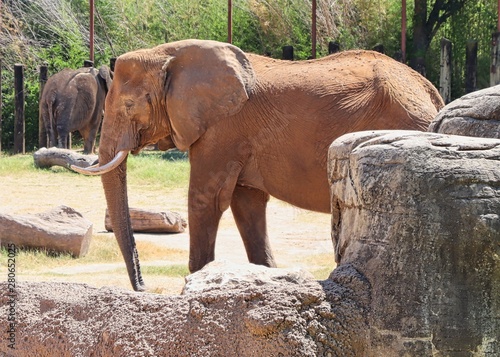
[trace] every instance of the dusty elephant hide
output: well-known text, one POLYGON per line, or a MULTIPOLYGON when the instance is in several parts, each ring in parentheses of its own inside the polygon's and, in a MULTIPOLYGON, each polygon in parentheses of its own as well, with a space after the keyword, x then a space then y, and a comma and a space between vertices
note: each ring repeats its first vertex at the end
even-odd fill
MULTIPOLYGON (((332 192, 332 231, 339 265, 325 281, 317 282, 299 270, 269 269, 253 265, 235 266, 212 264, 188 277, 183 296, 168 296, 132 292, 111 288, 96 289, 83 285, 56 283, 20 283, 12 295, 6 283, 0 284, 0 314, 6 317, 14 305, 16 354, 43 356, 119 356, 140 355, 173 356, 326 356, 384 357, 415 356, 491 357, 500 355, 500 327, 498 317, 500 302, 500 193, 500 140, 404 131, 372 131, 344 135, 331 145, 329 155, 329 176, 332 192)), ((7 351, 7 340, 2 340, 1 351, 7 351)), ((3 330, 8 331, 7 319, 3 319, 3 330)))
POLYGON ((266 221, 267 202, 271 196, 303 209, 330 213, 329 186, 326 173, 328 147, 334 139, 348 132, 381 129, 402 129, 425 130, 444 103, 433 84, 406 65, 374 51, 347 51, 316 60, 295 62, 276 60, 245 52, 227 43, 192 39, 174 42, 126 53, 117 58, 112 87, 107 97, 99 150, 100 166, 89 169, 74 167, 79 173, 101 176, 112 226, 126 264, 131 284, 136 291, 145 290, 128 209, 126 157, 139 153, 146 146, 156 143, 163 149, 189 150, 190 169, 188 203, 189 237, 189 270, 194 273, 215 259, 216 236, 222 214, 230 208, 244 244, 249 262, 275 268, 276 263, 267 232, 266 221))

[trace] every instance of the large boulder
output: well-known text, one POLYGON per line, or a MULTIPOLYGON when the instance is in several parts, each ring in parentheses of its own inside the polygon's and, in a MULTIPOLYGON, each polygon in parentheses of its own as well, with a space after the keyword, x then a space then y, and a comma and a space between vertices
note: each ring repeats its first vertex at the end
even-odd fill
POLYGON ((170 296, 133 292, 115 288, 94 288, 79 284, 51 283, 18 283, 15 290, 10 293, 8 283, 0 283, 0 313, 3 318, 3 331, 10 331, 0 343, 0 350, 16 356, 54 357, 59 356, 197 356, 201 357, 212 356, 363 356, 366 336, 365 311, 369 289, 365 280, 351 267, 337 270, 331 279, 319 283, 304 271, 273 269, 247 264, 240 266, 214 262, 190 277, 183 296, 170 296), (10 328, 8 318, 13 315, 14 325, 10 328), (14 342, 15 350, 8 348, 14 342))
POLYGON ((371 286, 367 320, 369 328, 367 349, 370 356, 500 356, 500 140, 403 131, 378 131, 348 134, 335 141, 330 147, 329 173, 332 197, 332 232, 338 266, 352 265, 365 277, 371 286))
POLYGON ((479 137, 500 138, 500 85, 498 85, 470 93, 455 100, 442 108, 430 125, 428 131, 439 133, 469 136, 479 137))
POLYGON ((87 254, 92 236, 92 223, 72 208, 62 205, 46 212, 35 214, 18 215, 12 214, 0 214, 0 242, 2 247, 8 247, 13 245, 17 248, 30 248, 46 250, 50 252, 64 253, 68 253, 76 257, 82 257, 87 254))

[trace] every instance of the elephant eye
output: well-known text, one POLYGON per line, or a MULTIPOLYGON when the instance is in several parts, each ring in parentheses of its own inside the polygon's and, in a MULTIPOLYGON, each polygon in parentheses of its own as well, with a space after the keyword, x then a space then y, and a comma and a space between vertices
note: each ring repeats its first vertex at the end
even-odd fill
POLYGON ((125 104, 125 109, 127 114, 130 114, 130 112, 134 105, 134 102, 132 100, 128 99, 129 100, 126 100, 124 104, 125 104))
POLYGON ((151 106, 152 102, 151 97, 149 93, 148 94, 147 92, 146 97, 148 104, 150 104, 151 106))

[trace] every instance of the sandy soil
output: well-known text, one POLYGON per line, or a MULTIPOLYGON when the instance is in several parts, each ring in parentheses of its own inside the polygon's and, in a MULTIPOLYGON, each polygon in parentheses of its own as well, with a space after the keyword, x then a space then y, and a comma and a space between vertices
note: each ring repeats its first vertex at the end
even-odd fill
MULTIPOLYGON (((59 205, 64 205, 74 208, 93 223, 93 235, 114 235, 105 231, 104 225, 105 199, 99 178, 65 174, 54 172, 42 183, 38 177, 0 177, 0 213, 18 214, 37 213, 49 210, 59 205)), ((302 267, 312 272, 322 269, 327 273, 330 266, 334 267, 333 249, 330 234, 330 215, 302 210, 271 198, 268 209, 268 226, 270 239, 277 262, 280 267, 302 267)), ((63 281, 85 283, 98 287, 108 285, 119 286, 129 289, 130 285, 124 269, 125 264, 121 263, 73 265, 69 267, 50 269, 38 275, 22 274, 18 276, 18 280, 41 281, 63 281)), ((129 185, 129 203, 130 207, 175 211, 187 219, 187 188, 171 190, 167 188, 155 188, 129 185)), ((222 217, 216 245, 216 259, 241 263, 247 260, 242 242, 229 209, 222 217)), ((164 266, 170 264, 187 264, 189 240, 189 231, 184 233, 167 235, 159 234, 135 234, 137 242, 151 242, 158 246, 181 250, 180 254, 159 260, 151 260, 141 259, 142 266, 164 266)), ((159 275, 145 276, 146 283, 152 291, 164 293, 179 293, 184 283, 184 277, 171 278, 159 275)), ((17 263, 22 266, 22 261, 17 263)))

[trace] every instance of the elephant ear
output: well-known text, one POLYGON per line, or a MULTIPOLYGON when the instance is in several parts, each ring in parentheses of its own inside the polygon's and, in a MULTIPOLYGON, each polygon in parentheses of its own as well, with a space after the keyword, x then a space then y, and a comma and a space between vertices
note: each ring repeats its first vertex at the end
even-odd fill
POLYGON ((99 69, 99 75, 104 82, 105 86, 105 89, 106 93, 108 92, 111 86, 112 82, 112 73, 107 65, 102 65, 99 69))
POLYGON ((194 41, 177 49, 173 55, 167 59, 163 67, 165 74, 166 105, 172 131, 172 139, 179 150, 186 150, 212 125, 218 120, 238 113, 248 99, 255 80, 253 70, 248 59, 240 49, 232 45, 210 41, 194 41))

